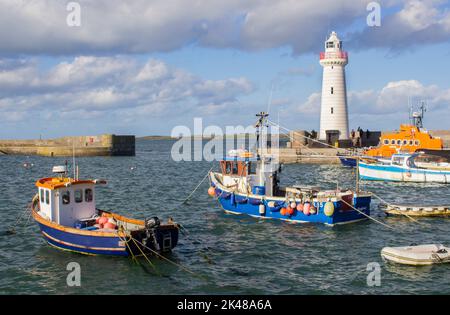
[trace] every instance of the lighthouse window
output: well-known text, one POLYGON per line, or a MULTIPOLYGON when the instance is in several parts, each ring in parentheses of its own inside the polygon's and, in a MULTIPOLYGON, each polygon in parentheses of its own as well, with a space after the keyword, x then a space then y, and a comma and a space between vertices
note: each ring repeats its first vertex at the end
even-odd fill
POLYGON ((334 48, 334 43, 332 42, 327 42, 326 47, 329 48, 334 48))
POLYGON ((62 201, 63 205, 66 205, 70 203, 70 191, 67 191, 63 193, 62 197, 62 201))
POLYGON ((45 200, 46 204, 50 204, 50 201, 49 190, 46 190, 45 193, 45 200))
POLYGON ((331 109, 331 114, 333 114, 334 110, 332 106, 331 109))
POLYGON ((334 90, 332 86, 331 89, 331 94, 333 94, 334 90))
POLYGON ((92 189, 86 189, 85 192, 85 201, 88 202, 92 202, 93 198, 93 193, 92 189))
POLYGON ((82 190, 80 189, 76 190, 75 189, 74 195, 74 199, 76 203, 81 203, 83 201, 82 190))

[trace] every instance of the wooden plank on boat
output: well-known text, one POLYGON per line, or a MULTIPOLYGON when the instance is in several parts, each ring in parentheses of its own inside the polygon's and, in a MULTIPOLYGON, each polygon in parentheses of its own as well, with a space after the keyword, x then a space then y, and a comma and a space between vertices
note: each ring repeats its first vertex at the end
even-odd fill
POLYGON ((387 207, 384 211, 388 214, 393 215, 403 215, 420 217, 441 216, 450 216, 450 206, 444 206, 440 205, 436 206, 411 205, 387 205, 387 207))

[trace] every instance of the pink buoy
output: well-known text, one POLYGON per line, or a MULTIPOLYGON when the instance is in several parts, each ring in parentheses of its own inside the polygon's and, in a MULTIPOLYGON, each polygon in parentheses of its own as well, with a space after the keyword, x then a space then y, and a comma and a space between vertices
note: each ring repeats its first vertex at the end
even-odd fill
POLYGON ((104 224, 103 228, 108 229, 115 229, 116 227, 116 225, 112 223, 108 222, 105 224, 104 224))
POLYGON ((103 225, 108 222, 108 218, 106 217, 101 217, 99 220, 99 224, 103 225))
POLYGON ((310 214, 311 204, 308 202, 306 202, 303 207, 303 212, 305 215, 309 215, 310 214))
POLYGON ((303 204, 299 203, 296 208, 298 210, 296 211, 303 212, 303 208, 304 208, 303 204))

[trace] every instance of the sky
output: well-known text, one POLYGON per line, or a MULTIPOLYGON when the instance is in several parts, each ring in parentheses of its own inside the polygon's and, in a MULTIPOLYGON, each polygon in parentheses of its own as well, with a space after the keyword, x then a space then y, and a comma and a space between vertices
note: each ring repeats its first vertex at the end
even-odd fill
POLYGON ((393 0, 377 1, 381 13, 379 26, 368 25, 367 16, 373 12, 373 1, 351 0, 180 0, 98 0, 94 1, 0 0, 0 131, 0 139, 16 139, 49 138, 71 135, 94 135, 104 133, 146 135, 170 135, 174 127, 181 125, 192 127, 194 118, 203 118, 203 126, 216 125, 220 127, 253 124, 256 112, 268 110, 273 120, 290 129, 318 130, 319 122, 322 69, 319 63, 319 53, 324 50, 324 42, 330 31, 336 31, 349 55, 346 73, 350 129, 392 130, 408 120, 409 106, 423 100, 428 103, 424 124, 429 129, 448 129, 450 117, 450 4, 441 0, 393 0))

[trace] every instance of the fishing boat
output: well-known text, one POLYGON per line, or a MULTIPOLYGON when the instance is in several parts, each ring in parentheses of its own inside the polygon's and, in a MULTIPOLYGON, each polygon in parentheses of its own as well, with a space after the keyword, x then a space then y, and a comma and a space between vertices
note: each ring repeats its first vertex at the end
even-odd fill
POLYGON ((256 125, 257 147, 254 153, 249 151, 234 152, 220 160, 220 172, 210 171, 210 178, 211 186, 208 191, 209 195, 215 197, 226 212, 236 214, 245 214, 255 217, 277 219, 297 223, 310 222, 331 225, 349 223, 369 218, 370 212, 371 193, 359 191, 358 187, 354 190, 346 189, 323 190, 318 187, 295 185, 291 187, 283 187, 279 185, 279 175, 281 171, 277 158, 267 150, 267 113, 262 112, 257 115, 259 119, 256 125))
POLYGON ((39 179, 36 183, 38 191, 32 201, 31 208, 32 216, 39 226, 42 236, 49 245, 61 249, 91 255, 133 256, 160 253, 171 251, 178 243, 179 225, 173 222, 162 223, 158 217, 152 217, 141 220, 130 218, 114 213, 96 208, 96 186, 107 183, 103 180, 79 180, 77 174, 72 178, 68 177, 67 165, 54 167, 53 171, 57 176, 39 179))
POLYGON ((450 183, 450 167, 423 162, 418 166, 414 160, 420 156, 420 153, 408 154, 393 154, 390 161, 381 161, 366 159, 362 159, 359 163, 359 175, 361 179, 366 180, 392 181, 403 182, 439 183, 450 183))
POLYGON ((423 126, 423 119, 425 111, 425 106, 423 102, 419 107, 419 111, 410 111, 410 124, 401 124, 399 130, 395 132, 383 133, 380 139, 379 145, 376 147, 371 147, 365 150, 359 155, 356 156, 352 154, 338 156, 342 165, 350 167, 356 167, 356 159, 358 156, 362 158, 389 159, 391 158, 393 154, 402 153, 409 153, 411 154, 423 150, 428 150, 439 151, 443 150, 443 142, 441 138, 432 136, 423 126))
POLYGON ((423 245, 418 245, 399 247, 386 247, 382 249, 381 254, 382 258, 390 262, 408 265, 416 266, 437 264, 446 263, 450 263, 450 248, 444 246, 440 244, 427 244, 423 245))

